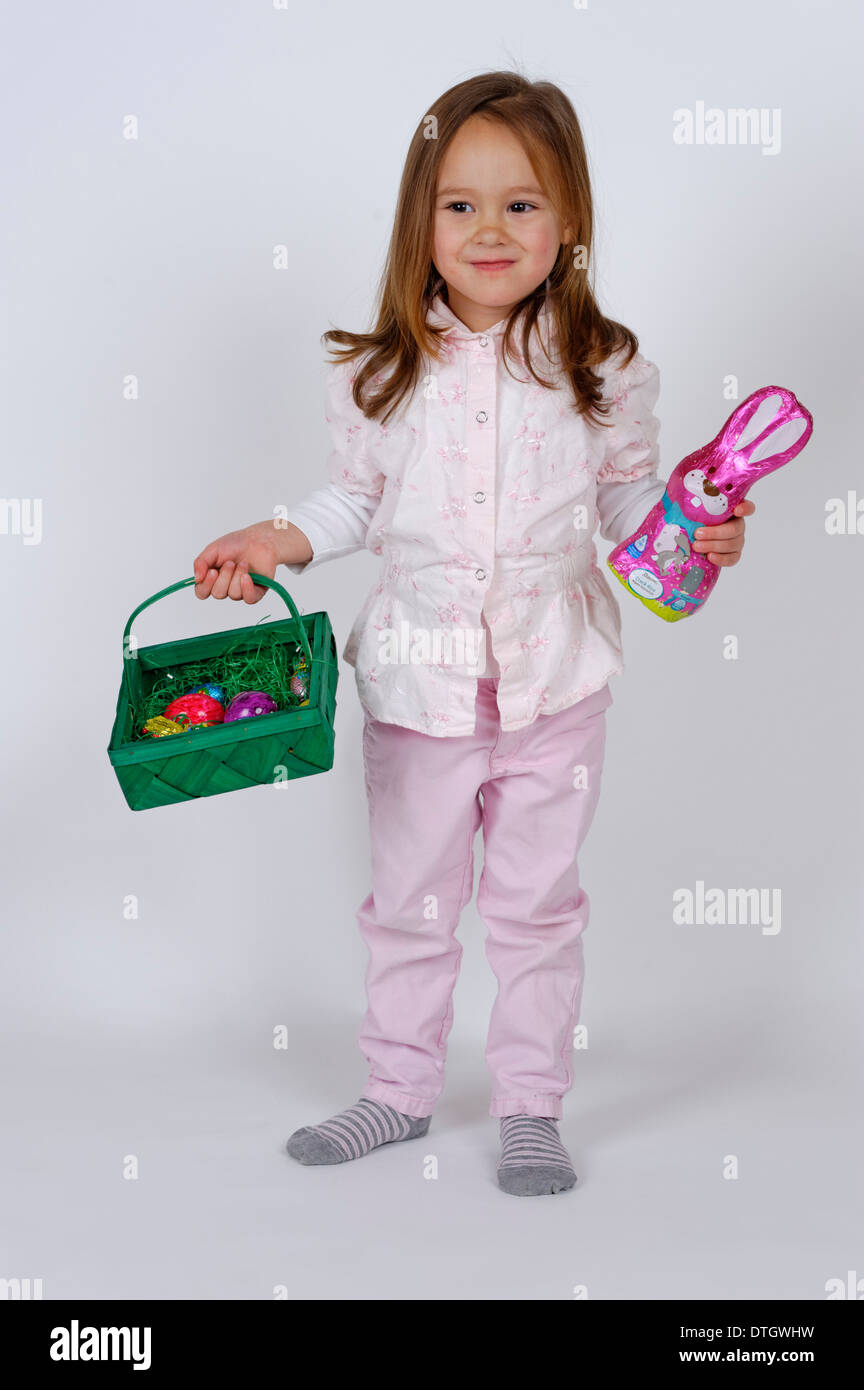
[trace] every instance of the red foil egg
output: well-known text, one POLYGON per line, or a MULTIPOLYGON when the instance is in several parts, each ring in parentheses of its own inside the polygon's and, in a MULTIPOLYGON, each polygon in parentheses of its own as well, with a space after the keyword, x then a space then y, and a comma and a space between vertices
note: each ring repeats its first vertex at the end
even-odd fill
POLYGON ((206 726, 221 723, 224 719, 224 706, 204 692, 196 692, 179 697, 169 704, 164 711, 164 717, 176 720, 183 714, 187 717, 189 726, 206 726))

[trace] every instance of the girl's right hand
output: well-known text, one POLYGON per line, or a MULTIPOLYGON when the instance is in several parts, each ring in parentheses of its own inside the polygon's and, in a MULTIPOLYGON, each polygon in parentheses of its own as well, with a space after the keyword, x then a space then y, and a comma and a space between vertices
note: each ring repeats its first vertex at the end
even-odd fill
POLYGON ((195 593, 201 599, 209 597, 256 603, 268 592, 265 588, 254 583, 249 571, 273 578, 279 561, 278 549, 275 540, 255 526, 230 533, 207 545, 194 561, 195 593))

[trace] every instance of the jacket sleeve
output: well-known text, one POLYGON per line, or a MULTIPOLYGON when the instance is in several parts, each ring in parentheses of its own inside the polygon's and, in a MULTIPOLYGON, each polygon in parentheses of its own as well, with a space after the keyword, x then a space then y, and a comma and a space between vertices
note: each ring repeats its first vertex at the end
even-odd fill
POLYGON ((618 352, 604 366, 604 398, 610 402, 609 427, 600 427, 606 448, 597 476, 597 509, 600 520, 600 536, 616 544, 632 533, 663 494, 666 484, 657 479, 660 421, 654 411, 660 388, 659 369, 638 351, 626 368, 620 366, 624 353, 618 352))
POLYGON ((354 363, 338 362, 328 366, 325 390, 325 413, 331 437, 331 450, 326 464, 330 481, 351 492, 380 498, 385 482, 378 455, 387 433, 378 421, 370 421, 355 404, 351 390, 354 374, 354 363))
POLYGON ((378 450, 385 433, 378 422, 368 420, 355 404, 351 391, 354 370, 352 362, 329 363, 325 383, 325 413, 331 444, 326 466, 330 481, 310 494, 286 512, 286 518, 306 534, 313 552, 313 558, 306 563, 285 566, 293 573, 300 574, 320 563, 352 553, 363 548, 370 523, 378 509, 385 480, 378 463, 378 450))
POLYGON ((659 441, 660 421, 653 411, 659 395, 660 383, 658 368, 638 352, 626 368, 619 366, 623 354, 619 352, 604 365, 604 400, 610 401, 611 409, 606 419, 610 423, 600 428, 605 444, 605 451, 596 482, 626 482, 656 474, 659 461, 659 441))

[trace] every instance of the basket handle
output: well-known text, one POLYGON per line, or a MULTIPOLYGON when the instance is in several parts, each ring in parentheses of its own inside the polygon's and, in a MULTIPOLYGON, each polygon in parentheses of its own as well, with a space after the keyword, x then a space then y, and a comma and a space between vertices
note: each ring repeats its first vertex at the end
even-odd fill
MULTIPOLYGON (((257 573, 251 573, 250 577, 256 584, 274 590, 289 608, 299 635, 299 643, 305 655, 311 672, 312 664, 312 655, 299 612, 287 590, 275 580, 257 573)), ((133 622, 142 611, 152 604, 173 593, 196 583, 196 578, 192 576, 167 587, 146 599, 135 608, 124 627, 123 644, 124 677, 129 662, 135 659, 128 653, 128 642, 133 622)))

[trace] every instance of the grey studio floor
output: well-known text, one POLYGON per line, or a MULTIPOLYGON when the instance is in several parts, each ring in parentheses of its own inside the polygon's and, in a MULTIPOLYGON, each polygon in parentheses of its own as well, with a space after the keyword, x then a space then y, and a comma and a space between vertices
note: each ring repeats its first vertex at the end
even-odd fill
MULTIPOLYGON (((854 1108, 824 1082, 821 1049, 790 1073, 773 1046, 762 1051, 760 1078, 752 1077, 752 1038, 733 1034, 720 1014, 700 1031, 717 1049, 714 1060, 682 1055, 667 1031, 641 1019, 642 1055, 635 1053, 622 1029, 594 1054, 586 1053, 564 1128, 581 1180, 572 1192, 539 1199, 508 1198, 494 1186, 495 1124, 482 1116, 485 1082, 475 1056, 478 1038, 462 1037, 452 1053, 454 1080, 425 1140, 388 1147, 350 1165, 305 1170, 280 1151, 288 1130, 351 1098, 350 1031, 346 1021, 310 1016, 302 1076, 277 1055, 204 1039, 146 1040, 121 1048, 109 1037, 70 1044, 35 1038, 3 1053, 18 1060, 19 1077, 4 1102, 3 1263, 15 1278, 42 1278, 45 1298, 263 1299, 282 1289, 290 1299, 572 1299, 578 1287, 594 1299, 820 1298, 828 1277, 844 1278, 861 1247, 849 1238, 861 1148, 854 1108), (720 1165, 733 1137, 742 1165, 737 1181, 723 1180, 720 1165), (130 1152, 140 1160, 137 1180, 122 1178, 122 1162, 130 1152), (438 1179, 423 1178, 429 1155, 438 1159, 438 1179)), ((835 1017, 824 1046, 842 1049, 844 1029, 835 1017)))
MULTIPOLYGON (((860 1013, 832 971, 808 924, 818 907, 818 881, 801 857, 790 854, 782 882, 796 910, 773 940, 750 927, 679 934, 650 882, 621 876, 609 851, 615 812, 600 813, 582 861, 593 891, 583 1015, 590 1044, 579 1052, 562 1128, 580 1179, 570 1193, 533 1199, 508 1197, 495 1186, 497 1123, 489 1118, 483 1038, 494 987, 473 902, 459 927, 464 949, 446 1087, 428 1136, 335 1168, 303 1169, 282 1151, 293 1128, 322 1118, 358 1097, 366 1068, 355 1041, 362 1000, 363 953, 350 912, 365 892, 364 844, 349 828, 361 790, 355 751, 345 748, 349 788, 336 804, 323 777, 294 790, 311 844, 328 829, 347 848, 333 880, 297 881, 305 842, 286 850, 265 789, 249 794, 232 853, 241 869, 253 856, 276 875, 216 869, 212 837, 239 796, 133 817, 119 807, 111 825, 82 811, 61 842, 48 809, 44 828, 72 876, 32 878, 5 936, 1 1194, 2 1276, 42 1281, 43 1298, 387 1300, 823 1299, 827 1282, 861 1266, 861 1125, 854 1060, 860 1052, 860 1013), (123 923, 118 905, 135 888, 140 894, 139 918, 123 923), (290 1046, 274 1048, 273 1029, 285 1025, 290 1046)), ((483 858, 477 837, 475 885, 483 858)))

